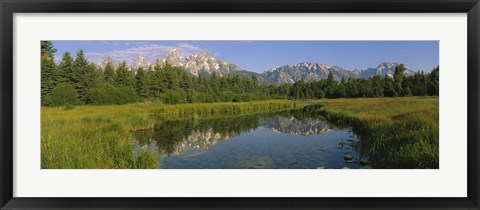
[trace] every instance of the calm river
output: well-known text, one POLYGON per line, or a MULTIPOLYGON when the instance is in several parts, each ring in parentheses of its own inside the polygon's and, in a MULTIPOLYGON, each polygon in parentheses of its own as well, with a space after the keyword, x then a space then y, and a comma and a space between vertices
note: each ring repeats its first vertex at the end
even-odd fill
POLYGON ((317 106, 310 106, 303 109, 264 114, 212 116, 206 119, 194 119, 190 118, 171 120, 162 120, 156 126, 154 131, 135 133, 135 141, 134 152, 146 151, 153 152, 161 152, 160 167, 166 169, 330 169, 353 168, 369 168, 365 159, 358 151, 359 140, 350 128, 337 128, 325 121, 321 115, 316 113, 317 106))

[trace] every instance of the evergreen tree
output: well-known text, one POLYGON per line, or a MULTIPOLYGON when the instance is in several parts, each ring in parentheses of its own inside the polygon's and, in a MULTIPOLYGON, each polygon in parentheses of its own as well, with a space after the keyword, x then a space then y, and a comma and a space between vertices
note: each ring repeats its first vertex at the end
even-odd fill
POLYGON ((84 50, 80 49, 77 53, 77 55, 73 63, 73 70, 71 73, 70 77, 70 81, 74 86, 74 87, 78 94, 80 99, 84 101, 87 97, 89 88, 87 84, 88 83, 84 81, 92 74, 89 74, 91 70, 89 68, 89 63, 85 56, 84 50))
POLYGON ((346 87, 347 97, 352 98, 357 97, 359 95, 357 85, 355 79, 349 77, 346 83, 346 87))
POLYGON ((147 81, 147 79, 145 71, 140 67, 137 71, 136 76, 135 74, 136 84, 135 88, 138 95, 138 96, 143 97, 147 97, 148 95, 148 93, 146 89, 147 81))
POLYGON ((135 86, 135 76, 133 72, 131 71, 129 71, 128 67, 125 61, 123 61, 119 66, 117 70, 115 75, 114 82, 116 87, 123 87, 134 88, 135 86))
POLYGON ((429 95, 439 95, 439 68, 438 66, 430 73, 429 78, 428 96, 429 95))
POLYGON ((89 64, 88 64, 83 75, 82 74, 83 77, 79 85, 85 89, 81 92, 79 92, 80 94, 80 99, 84 102, 88 102, 88 96, 95 87, 99 86, 99 85, 102 80, 100 75, 99 74, 99 70, 98 72, 96 66, 93 62, 89 64))
POLYGON ((404 73, 406 69, 404 65, 403 64, 399 64, 401 65, 396 66, 394 74, 394 83, 395 89, 398 95, 401 96, 403 95, 403 86, 402 84, 404 76, 404 73))
POLYGON ((73 83, 73 75, 72 77, 74 71, 73 64, 74 61, 70 53, 69 52, 65 52, 62 57, 62 59, 59 64, 58 67, 58 71, 57 71, 60 78, 60 81, 58 82, 66 82, 73 83))
POLYGON ((387 75, 384 80, 384 96, 391 97, 393 97, 398 96, 398 95, 395 89, 394 84, 392 79, 387 75))
POLYGON ((335 90, 335 98, 345 98, 347 96, 346 89, 346 83, 344 78, 343 77, 341 81, 338 85, 335 90))
POLYGON ((151 71, 147 73, 146 84, 146 90, 149 98, 150 97, 160 97, 162 93, 166 91, 166 86, 162 73, 162 69, 159 65, 158 62, 154 67, 154 71, 151 71))
POLYGON ((49 57, 53 58, 55 53, 57 52, 57 48, 56 50, 53 46, 53 43, 50 41, 41 41, 41 55, 47 54, 49 57))
POLYGON ((412 81, 412 85, 413 89, 412 90, 412 94, 418 96, 424 96, 428 94, 428 88, 429 80, 427 75, 425 75, 423 71, 418 71, 413 77, 412 81))
POLYGON ((41 96, 42 104, 45 104, 44 100, 46 96, 50 94, 55 86, 60 80, 56 67, 54 60, 54 55, 57 50, 53 47, 53 43, 50 41, 41 41, 41 56, 40 54, 41 62, 41 96))
POLYGON ((173 67, 169 65, 167 66, 165 66, 163 71, 165 79, 167 86, 167 88, 171 90, 175 90, 179 88, 180 86, 180 78, 181 73, 183 73, 181 69, 177 67, 173 67))
POLYGON ((383 97, 384 95, 384 86, 382 78, 378 75, 374 75, 370 80, 371 80, 372 89, 373 93, 373 97, 383 97))
POLYGON ((317 99, 318 98, 320 99, 325 98, 325 95, 323 91, 321 89, 318 93, 317 99))
POLYGON ((335 96, 335 92, 337 84, 338 83, 334 80, 333 73, 330 71, 327 77, 326 84, 326 94, 327 98, 334 98, 335 96))
POLYGON ((211 76, 209 81, 209 85, 214 94, 218 94, 220 91, 220 78, 217 74, 216 72, 213 72, 211 76))
POLYGON ((180 80, 180 88, 181 88, 186 92, 188 92, 192 87, 192 78, 189 76, 184 72, 182 72, 180 80))
POLYGON ((41 60, 41 96, 42 102, 44 102, 45 97, 51 93, 57 82, 55 72, 56 74, 55 68, 55 64, 53 60, 54 58, 50 56, 51 55, 47 52, 46 52, 42 55, 41 60))
POLYGON ((411 87, 406 87, 405 92, 405 94, 403 95, 408 96, 412 96, 412 92, 410 88, 411 87))
POLYGON ((104 74, 104 78, 107 83, 113 84, 114 82, 115 74, 115 70, 113 66, 109 63, 107 63, 106 67, 105 65, 104 74))

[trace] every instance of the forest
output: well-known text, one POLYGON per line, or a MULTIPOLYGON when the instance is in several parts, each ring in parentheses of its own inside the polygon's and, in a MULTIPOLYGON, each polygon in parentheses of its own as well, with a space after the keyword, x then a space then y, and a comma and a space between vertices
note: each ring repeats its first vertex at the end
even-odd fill
POLYGON ((261 82, 254 76, 225 75, 221 76, 214 73, 209 76, 193 76, 179 68, 166 64, 161 66, 157 64, 151 69, 138 69, 132 72, 124 60, 116 69, 109 64, 103 69, 98 68, 96 64, 87 60, 84 50, 79 50, 74 58, 70 52, 65 52, 57 64, 54 55, 56 51, 51 41, 41 41, 41 97, 43 106, 70 106, 86 104, 100 105, 113 104, 124 104, 145 101, 168 104, 230 102, 244 102, 273 99, 291 99, 357 98, 420 96, 439 96, 439 70, 438 66, 429 73, 420 71, 411 76, 404 76, 405 66, 402 64, 396 67, 393 77, 387 76, 383 78, 377 75, 367 79, 363 78, 343 78, 339 81, 335 79, 332 73, 328 73, 328 78, 310 82, 301 80, 293 84, 280 84, 261 82))

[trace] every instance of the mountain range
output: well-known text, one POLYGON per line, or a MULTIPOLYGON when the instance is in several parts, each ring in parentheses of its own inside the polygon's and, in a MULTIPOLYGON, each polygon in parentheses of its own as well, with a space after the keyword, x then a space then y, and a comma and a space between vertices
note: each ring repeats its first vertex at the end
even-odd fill
MULTIPOLYGON (((303 79, 308 82, 327 78, 329 73, 332 72, 334 79, 339 80, 343 78, 369 78, 375 75, 379 75, 382 77, 388 76, 393 77, 395 69, 401 63, 393 62, 384 62, 375 67, 359 70, 348 70, 340 67, 311 62, 304 62, 296 64, 290 64, 282 66, 276 66, 260 74, 243 69, 239 66, 223 60, 218 60, 207 52, 203 52, 183 57, 178 49, 174 48, 164 57, 158 59, 153 63, 141 56, 137 57, 129 66, 129 70, 136 71, 140 67, 148 71, 153 70, 153 66, 157 64, 162 67, 167 63, 173 66, 181 68, 192 75, 197 76, 208 76, 214 73, 220 76, 233 75, 249 76, 254 75, 261 81, 277 83, 281 84, 288 83, 294 83, 303 79)), ((98 68, 103 69, 109 64, 115 68, 119 66, 119 62, 107 56, 102 62, 98 63, 98 68)), ((407 66, 407 70, 403 73, 407 76, 413 75, 415 72, 411 70, 407 66)))

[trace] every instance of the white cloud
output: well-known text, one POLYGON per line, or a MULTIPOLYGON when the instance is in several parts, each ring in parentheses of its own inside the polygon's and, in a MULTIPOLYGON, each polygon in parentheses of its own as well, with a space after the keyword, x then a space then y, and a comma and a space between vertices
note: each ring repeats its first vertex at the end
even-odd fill
POLYGON ((117 46, 120 44, 118 42, 114 41, 99 41, 103 44, 109 45, 113 45, 117 46))
MULTIPOLYGON (((196 46, 186 43, 179 43, 173 46, 169 46, 154 44, 147 45, 139 47, 134 47, 121 50, 117 50, 105 52, 85 52, 88 59, 96 63, 100 62, 104 59, 109 56, 118 61, 125 61, 129 64, 131 62, 139 56, 143 56, 152 62, 156 61, 158 59, 162 58, 168 54, 168 52, 174 48, 178 48, 183 56, 185 56, 193 54, 198 53, 204 50, 196 46)), ((128 46, 130 44, 124 44, 128 46)))

